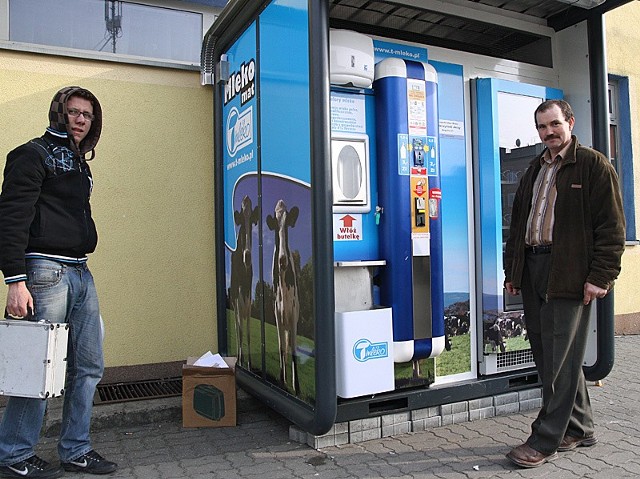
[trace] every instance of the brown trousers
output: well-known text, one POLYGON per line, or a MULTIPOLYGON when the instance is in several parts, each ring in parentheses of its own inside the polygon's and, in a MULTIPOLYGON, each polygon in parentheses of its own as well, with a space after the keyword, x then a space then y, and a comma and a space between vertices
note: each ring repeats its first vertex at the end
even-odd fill
POLYGON ((532 433, 526 442, 535 450, 547 454, 555 452, 565 434, 580 438, 594 434, 593 417, 586 383, 582 369, 589 330, 589 320, 592 303, 585 306, 581 300, 565 299, 554 299, 546 300, 551 254, 535 254, 527 253, 521 291, 523 301, 526 327, 537 370, 543 385, 543 405, 538 416, 532 425, 532 433))

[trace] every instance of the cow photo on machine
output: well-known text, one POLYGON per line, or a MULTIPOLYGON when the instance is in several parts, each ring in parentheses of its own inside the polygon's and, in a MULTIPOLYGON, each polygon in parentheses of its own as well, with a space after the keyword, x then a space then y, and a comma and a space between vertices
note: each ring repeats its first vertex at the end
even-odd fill
POLYGON ((234 211, 234 222, 238 227, 236 240, 236 248, 231 255, 231 275, 229 296, 232 308, 234 312, 238 361, 240 365, 251 369, 251 336, 250 331, 253 275, 252 252, 253 225, 257 225, 259 218, 259 208, 252 206, 252 201, 248 196, 243 196, 240 211, 234 211), (243 343, 243 332, 246 332, 246 350, 243 343))
POLYGON ((268 228, 275 232, 275 244, 272 269, 274 296, 274 310, 278 341, 280 373, 280 381, 283 387, 287 388, 287 371, 290 363, 291 379, 291 386, 296 396, 300 391, 298 374, 297 347, 297 332, 300 313, 300 302, 298 278, 300 277, 300 259, 295 257, 290 248, 288 230, 294 227, 298 218, 299 209, 295 206, 288 210, 284 201, 280 198, 276 203, 273 216, 268 214, 266 221, 268 228))

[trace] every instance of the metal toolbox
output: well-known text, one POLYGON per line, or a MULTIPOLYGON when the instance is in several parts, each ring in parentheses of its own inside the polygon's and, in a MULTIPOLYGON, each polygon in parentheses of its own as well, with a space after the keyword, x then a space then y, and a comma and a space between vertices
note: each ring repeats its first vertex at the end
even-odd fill
POLYGON ((0 395, 39 398, 48 398, 64 394, 67 360, 67 351, 69 327, 66 323, 35 322, 20 320, 0 320, 0 395))

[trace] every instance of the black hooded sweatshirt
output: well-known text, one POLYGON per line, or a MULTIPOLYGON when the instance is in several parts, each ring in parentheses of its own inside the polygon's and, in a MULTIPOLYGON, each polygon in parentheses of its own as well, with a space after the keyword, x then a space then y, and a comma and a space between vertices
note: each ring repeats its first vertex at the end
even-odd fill
POLYGON ((66 87, 54 95, 49 113, 50 126, 42 137, 36 138, 16 148, 8 154, 0 198, 0 266, 6 283, 26 280, 25 257, 41 257, 54 259, 64 262, 81 262, 86 260, 86 254, 93 252, 97 244, 97 233, 91 214, 90 202, 93 180, 85 155, 91 151, 91 160, 95 155, 94 148, 100 137, 102 122, 102 111, 99 102, 92 93, 79 87, 66 87), (74 141, 67 111, 67 102, 70 96, 79 95, 92 102, 94 118, 87 135, 78 146, 74 141))

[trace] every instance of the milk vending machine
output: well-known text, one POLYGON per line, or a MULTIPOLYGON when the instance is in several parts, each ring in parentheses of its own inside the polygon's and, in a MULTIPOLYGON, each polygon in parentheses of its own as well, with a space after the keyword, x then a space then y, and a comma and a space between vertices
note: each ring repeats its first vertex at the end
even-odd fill
POLYGON ((444 349, 443 295, 439 168, 437 144, 437 77, 434 69, 427 64, 395 58, 382 59, 374 66, 374 49, 371 37, 350 31, 332 30, 330 34, 331 130, 334 248, 334 280, 336 311, 336 362, 337 396, 349 398, 393 390, 398 386, 394 364, 412 362, 438 355, 444 349))
MULTIPOLYGON (((586 73, 600 53, 587 48, 595 37, 582 28, 566 28, 556 32, 503 15, 505 31, 522 34, 540 49, 519 48, 504 38, 500 44, 522 59, 489 56, 491 45, 465 43, 473 50, 456 49, 449 37, 422 33, 424 21, 449 2, 408 2, 380 11, 383 2, 300 0, 230 0, 205 36, 202 53, 202 80, 213 87, 217 336, 220 353, 237 357, 236 383, 311 435, 328 435, 333 425, 376 418, 375 434, 384 434, 383 417, 399 418, 403 432, 427 426, 423 413, 441 425, 538 405, 539 379, 528 352, 520 307, 503 296, 502 248, 514 191, 526 158, 538 152, 527 133, 504 137, 499 126, 516 127, 517 121, 500 115, 505 110, 532 129, 531 103, 570 95, 584 107, 607 96, 587 93, 590 79, 607 77, 586 73), (561 73, 581 70, 579 86, 561 73), (573 63, 551 61, 556 50, 573 63), (581 55, 568 55, 578 46, 581 55)), ((601 323, 613 324, 612 302, 598 305, 598 352, 590 378, 604 378, 613 363, 612 334, 601 334, 601 323)), ((457 19, 474 28, 486 28, 473 2, 466 2, 457 19)))

